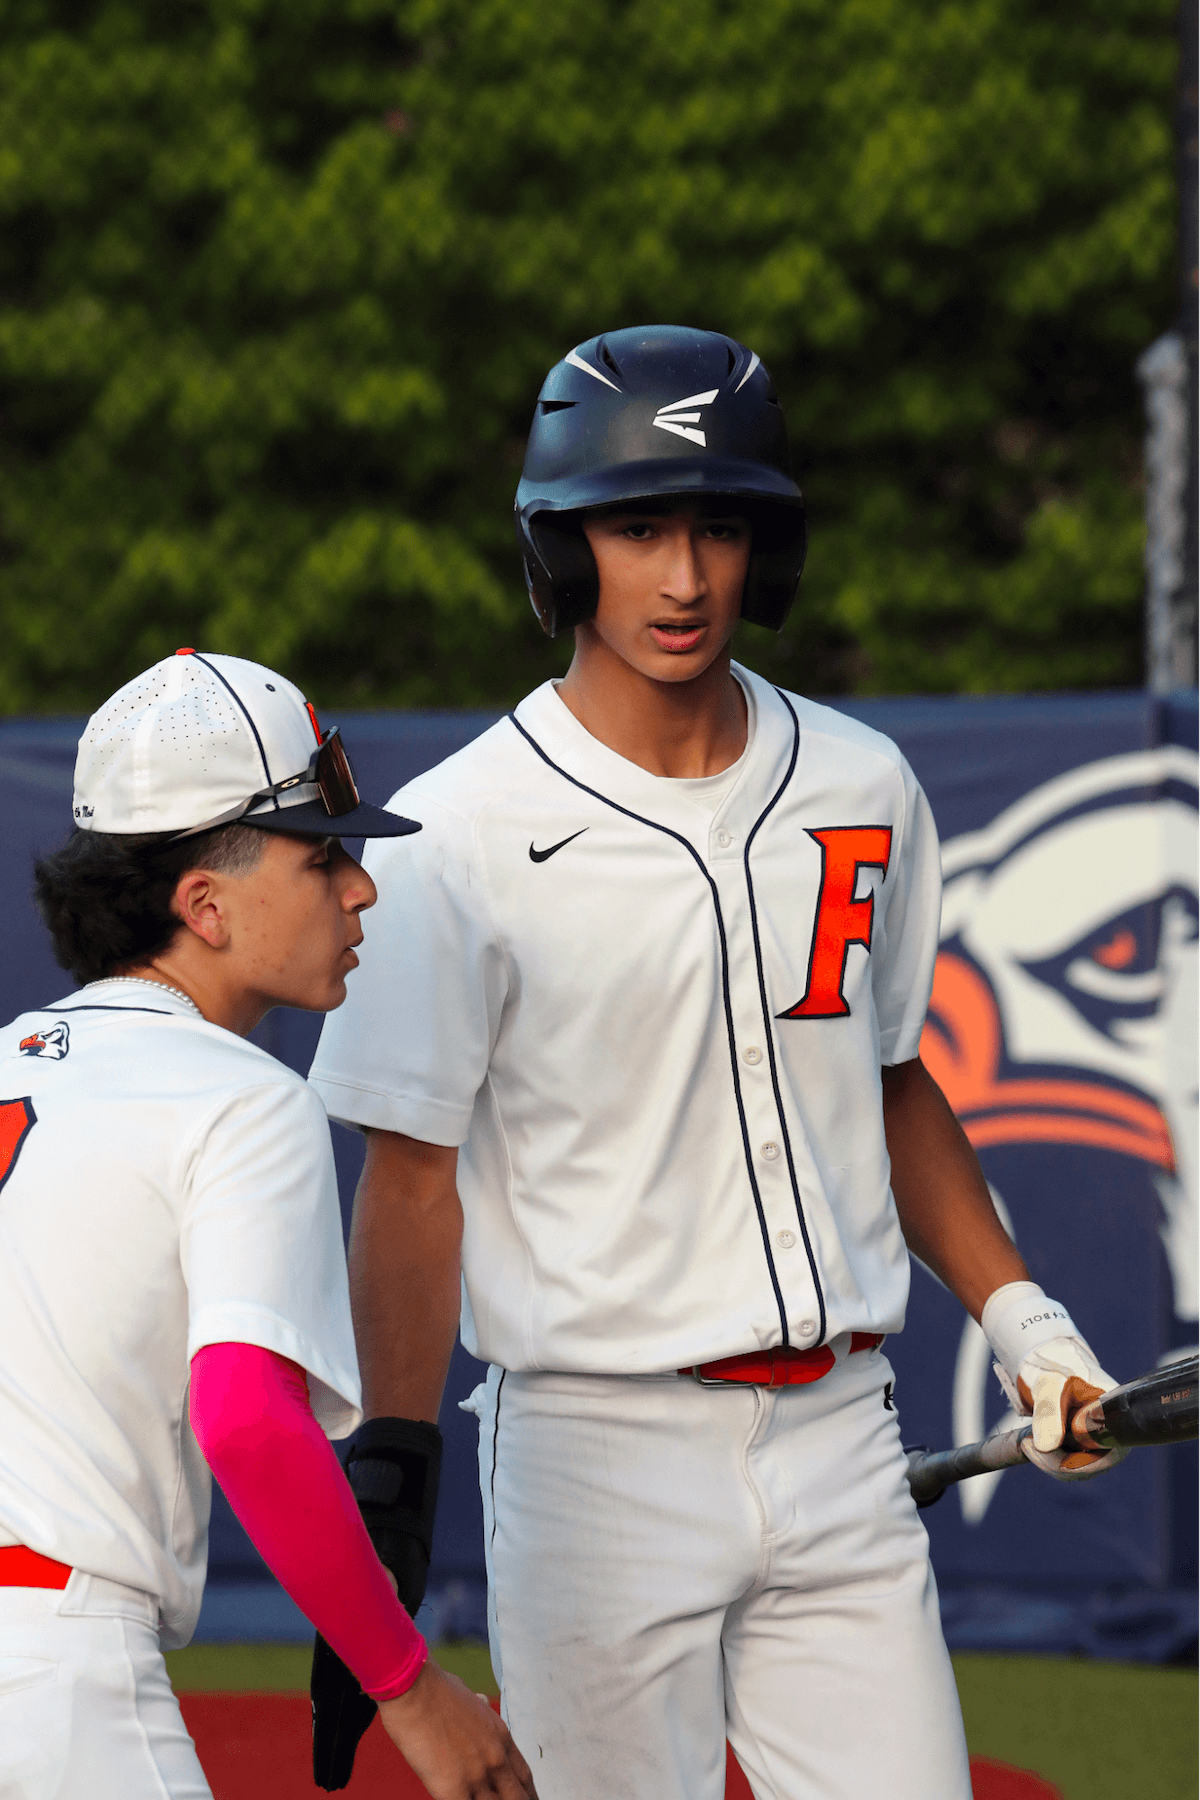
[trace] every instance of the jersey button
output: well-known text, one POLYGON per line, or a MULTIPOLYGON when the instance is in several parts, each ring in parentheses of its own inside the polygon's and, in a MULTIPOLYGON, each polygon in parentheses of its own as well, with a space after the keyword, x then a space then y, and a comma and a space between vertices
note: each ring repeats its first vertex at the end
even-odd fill
POLYGON ((762 1052, 758 1047, 752 1046, 748 1046, 743 1053, 744 1059, 747 1064, 756 1065, 762 1060, 762 1052))
POLYGON ((810 1340, 817 1335, 818 1327, 816 1322, 809 1318, 800 1322, 797 1328, 797 1335, 804 1340, 810 1340))
POLYGON ((764 1158, 769 1161, 774 1161, 780 1156, 780 1150, 779 1145, 772 1141, 768 1141, 761 1146, 761 1153, 764 1158))
POLYGON ((733 841, 731 834, 726 830, 722 829, 717 831, 716 836, 716 842, 719 847, 723 849, 729 848, 733 841))
POLYGON ((793 1248, 797 1240, 794 1232, 785 1229, 777 1233, 777 1242, 780 1247, 784 1249, 788 1249, 793 1248))

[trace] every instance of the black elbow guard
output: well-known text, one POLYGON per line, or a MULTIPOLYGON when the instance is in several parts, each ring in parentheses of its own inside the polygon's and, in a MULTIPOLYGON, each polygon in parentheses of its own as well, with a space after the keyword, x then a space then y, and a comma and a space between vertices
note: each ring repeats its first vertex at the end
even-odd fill
POLYGON ((400 1600, 414 1616, 423 1598, 432 1547, 443 1443, 439 1428, 432 1423, 394 1418, 374 1418, 359 1428, 347 1457, 346 1473, 378 1556, 397 1578, 400 1600))

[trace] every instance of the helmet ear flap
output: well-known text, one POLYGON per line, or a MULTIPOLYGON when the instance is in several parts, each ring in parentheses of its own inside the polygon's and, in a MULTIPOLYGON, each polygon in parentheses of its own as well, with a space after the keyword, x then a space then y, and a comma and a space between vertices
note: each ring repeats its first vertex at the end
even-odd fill
POLYGON ((742 620, 776 631, 781 630, 794 599, 806 559, 807 543, 807 524, 803 509, 765 509, 753 518, 752 548, 741 610, 742 620))
POLYGON ((555 637, 594 615, 598 601, 599 580, 594 557, 577 514, 542 512, 524 522, 517 516, 517 530, 531 602, 546 635, 555 637))

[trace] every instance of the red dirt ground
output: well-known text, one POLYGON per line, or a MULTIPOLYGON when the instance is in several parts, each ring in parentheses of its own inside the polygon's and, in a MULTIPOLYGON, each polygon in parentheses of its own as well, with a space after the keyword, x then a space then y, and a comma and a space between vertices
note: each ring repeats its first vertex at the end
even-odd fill
MULTIPOLYGON (((179 1697, 184 1718, 193 1737, 216 1800, 312 1800, 318 1794, 311 1777, 310 1712, 307 1696, 288 1693, 184 1693, 179 1697)), ((361 1742, 348 1795, 353 1800, 428 1800, 427 1793, 375 1723, 361 1742)), ((971 1763, 974 1800, 1062 1800, 1061 1790, 1037 1776, 977 1757, 971 1763)), ((725 1800, 752 1800, 746 1779, 730 1753, 725 1800)))

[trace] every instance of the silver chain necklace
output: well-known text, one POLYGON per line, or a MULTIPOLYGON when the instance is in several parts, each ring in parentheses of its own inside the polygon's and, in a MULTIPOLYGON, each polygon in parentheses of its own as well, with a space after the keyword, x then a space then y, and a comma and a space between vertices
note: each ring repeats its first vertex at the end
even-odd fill
POLYGON ((145 985, 174 995, 182 999, 199 1016, 203 1017, 197 1005, 192 998, 181 990, 166 983, 146 978, 132 977, 108 977, 106 981, 145 985))

